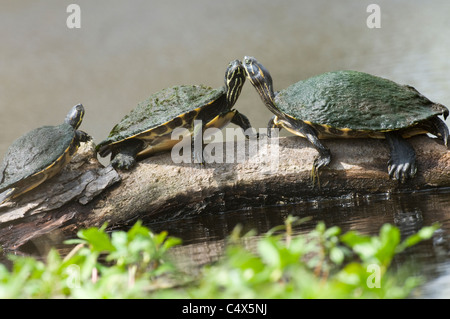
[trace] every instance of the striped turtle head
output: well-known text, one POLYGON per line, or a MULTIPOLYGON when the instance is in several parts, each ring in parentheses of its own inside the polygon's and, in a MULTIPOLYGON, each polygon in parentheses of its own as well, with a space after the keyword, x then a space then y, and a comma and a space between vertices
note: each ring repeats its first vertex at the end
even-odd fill
POLYGON ((85 112, 84 108, 82 104, 77 104, 70 110, 65 119, 65 123, 66 123, 70 125, 75 129, 79 129, 78 128, 81 124, 85 112))
POLYGON ((241 62, 238 60, 234 60, 229 64, 225 73, 225 82, 227 93, 227 100, 230 110, 236 102, 240 94, 246 78, 245 72, 241 62))
POLYGON ((245 56, 243 60, 243 66, 245 70, 246 76, 264 101, 272 101, 273 103, 274 98, 273 83, 272 78, 268 70, 260 63, 253 57, 245 56))

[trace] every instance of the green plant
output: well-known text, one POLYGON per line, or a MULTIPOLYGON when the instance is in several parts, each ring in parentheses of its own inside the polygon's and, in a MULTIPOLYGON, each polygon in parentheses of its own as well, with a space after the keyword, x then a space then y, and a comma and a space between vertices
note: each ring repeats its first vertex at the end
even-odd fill
POLYGON ((341 236, 339 227, 326 228, 323 223, 319 223, 314 230, 307 234, 293 237, 290 231, 291 227, 288 219, 286 236, 269 234, 258 241, 256 253, 249 251, 235 241, 228 248, 221 263, 206 268, 198 286, 190 291, 192 297, 201 298, 212 296, 219 298, 405 298, 420 282, 420 278, 414 277, 402 278, 386 271, 395 254, 402 252, 408 247, 432 236, 438 225, 427 227, 401 242, 398 228, 387 224, 382 227, 378 236, 365 236, 352 231, 341 236), (355 261, 354 255, 358 256, 361 261, 355 261))
POLYGON ((218 263, 204 267, 196 279, 179 271, 168 259, 171 248, 182 243, 179 239, 171 237, 165 232, 154 234, 138 221, 129 231, 106 232, 106 226, 78 231, 78 239, 70 240, 68 244, 77 245, 64 258, 55 250, 51 250, 43 262, 34 258, 10 255, 13 265, 11 270, 0 264, 0 298, 301 298, 402 298, 408 296, 413 288, 420 284, 420 278, 390 271, 389 267, 395 255, 403 252, 409 247, 432 236, 438 225, 423 228, 417 233, 401 241, 399 228, 387 224, 382 227, 378 236, 367 236, 351 231, 343 235, 338 227, 326 228, 323 223, 318 223, 315 229, 305 234, 293 235, 292 225, 299 221, 289 215, 284 226, 275 228, 260 238, 252 237, 256 245, 254 250, 245 248, 243 241, 247 240, 249 235, 241 237, 239 227, 235 228, 229 239, 229 244, 223 257, 218 263), (283 228, 283 233, 274 234, 283 228))
POLYGON ((166 231, 155 235, 138 222, 128 232, 122 231, 116 231, 110 235, 105 232, 106 224, 99 228, 89 228, 78 232, 79 239, 69 240, 67 244, 78 244, 64 259, 54 250, 50 251, 45 262, 38 261, 30 257, 9 256, 14 264, 11 273, 4 266, 0 264, 0 298, 60 298, 64 297, 85 298, 138 298, 147 296, 149 292, 162 286, 170 284, 170 275, 175 274, 175 268, 167 259, 167 251, 172 247, 181 243, 179 239, 167 236, 166 231))

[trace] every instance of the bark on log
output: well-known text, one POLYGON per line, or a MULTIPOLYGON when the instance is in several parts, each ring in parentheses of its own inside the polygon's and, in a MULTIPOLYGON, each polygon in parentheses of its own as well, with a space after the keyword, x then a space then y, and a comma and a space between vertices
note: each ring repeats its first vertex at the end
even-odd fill
POLYGON ((404 191, 450 186, 450 151, 439 141, 423 135, 409 139, 417 154, 418 173, 414 179, 404 184, 389 179, 387 174, 388 148, 383 140, 356 139, 352 140, 328 140, 324 143, 330 148, 333 157, 330 166, 320 171, 320 188, 312 184, 310 176, 313 161, 317 153, 303 138, 289 137, 272 140, 256 152, 258 146, 245 141, 245 162, 236 162, 239 153, 237 144, 233 143, 234 153, 226 153, 227 144, 214 144, 217 150, 223 149, 227 157, 233 154, 235 160, 231 163, 210 163, 203 167, 193 163, 174 164, 170 152, 157 155, 142 161, 129 172, 117 172, 109 166, 105 168, 97 161, 93 143, 87 143, 82 147, 69 165, 60 174, 14 202, 6 203, 0 206, 0 243, 4 248, 15 249, 33 239, 56 232, 73 237, 80 228, 100 226, 107 221, 110 228, 123 227, 139 219, 146 222, 172 219, 205 212, 211 213, 258 206, 291 203, 317 197, 404 191))

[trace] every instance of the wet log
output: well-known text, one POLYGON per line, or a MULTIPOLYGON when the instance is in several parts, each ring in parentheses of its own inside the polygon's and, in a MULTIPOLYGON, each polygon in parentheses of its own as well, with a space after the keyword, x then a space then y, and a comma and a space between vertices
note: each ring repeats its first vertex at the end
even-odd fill
POLYGON ((389 179, 387 174, 388 148, 383 140, 356 139, 352 140, 328 140, 324 142, 330 149, 333 157, 330 166, 320 171, 320 185, 311 181, 312 164, 317 153, 306 140, 298 137, 284 137, 268 140, 263 138, 258 142, 251 140, 229 143, 215 143, 208 146, 209 156, 205 165, 194 163, 175 163, 170 152, 156 155, 139 162, 131 171, 116 171, 110 166, 105 167, 97 161, 93 143, 83 145, 70 164, 61 173, 17 200, 0 205, 0 244, 6 249, 16 249, 32 240, 53 234, 73 237, 80 228, 100 226, 106 221, 111 229, 127 226, 139 219, 145 222, 164 221, 202 213, 215 213, 238 209, 298 202, 316 198, 392 192, 412 191, 450 186, 450 151, 439 141, 423 135, 409 139, 416 151, 419 170, 415 178, 403 184, 389 179))

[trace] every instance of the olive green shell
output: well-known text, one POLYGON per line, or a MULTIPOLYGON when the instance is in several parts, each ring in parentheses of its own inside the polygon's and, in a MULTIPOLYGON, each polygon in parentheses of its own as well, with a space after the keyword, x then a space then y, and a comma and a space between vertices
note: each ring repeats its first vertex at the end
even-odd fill
POLYGON ((8 188, 13 184, 39 172, 43 172, 54 164, 69 148, 75 140, 76 135, 75 130, 71 125, 65 123, 58 126, 46 126, 35 129, 31 131, 14 141, 8 149, 6 154, 0 167, 0 192, 8 188))
POLYGON ((389 80, 364 73, 355 71, 338 71, 326 73, 298 82, 279 92, 275 98, 276 107, 283 113, 300 120, 322 125, 326 125, 337 128, 367 131, 383 131, 396 130, 412 126, 417 123, 438 115, 448 115, 448 110, 443 105, 433 103, 410 86, 403 86, 389 80))
POLYGON ((201 85, 194 85, 192 86, 177 86, 165 89, 153 94, 146 100, 140 103, 113 128, 106 140, 101 142, 97 147, 98 148, 108 144, 123 140, 149 130, 153 129, 174 119, 178 116, 185 113, 204 106, 216 100, 225 94, 225 88, 213 89, 209 87, 201 85))

